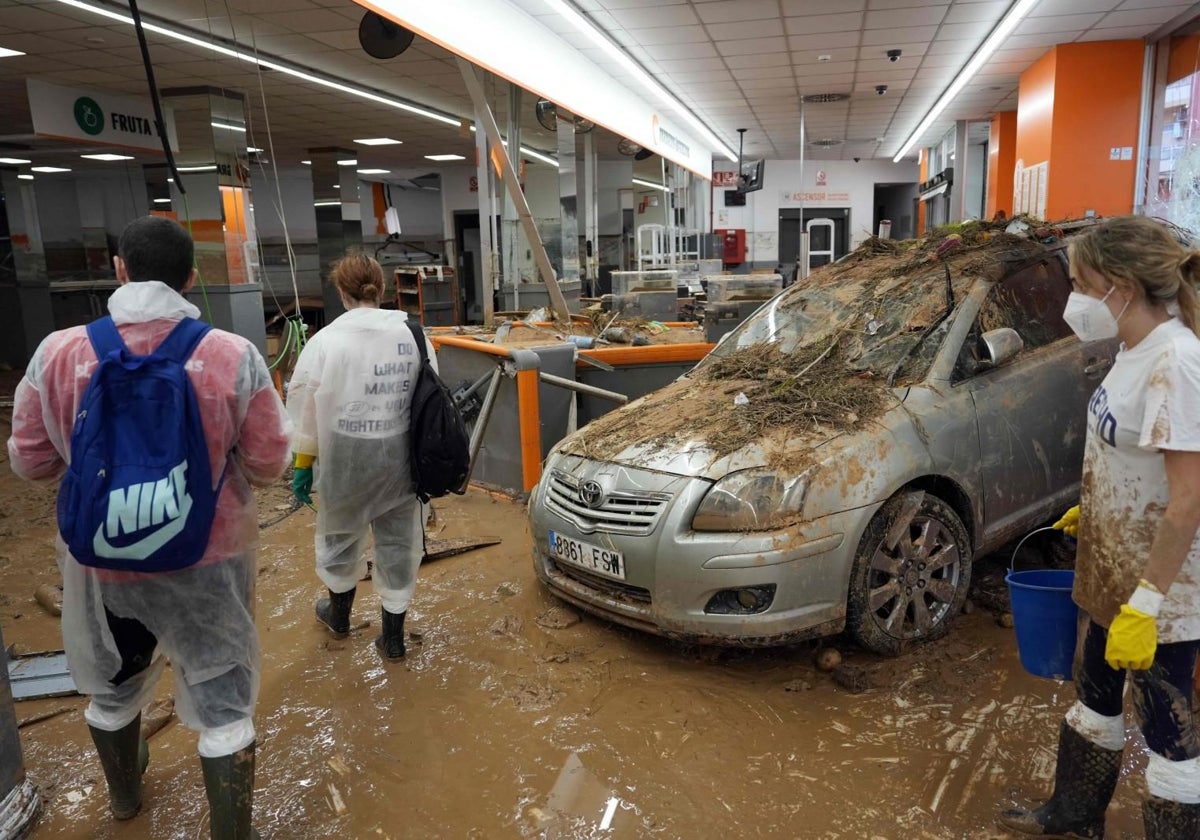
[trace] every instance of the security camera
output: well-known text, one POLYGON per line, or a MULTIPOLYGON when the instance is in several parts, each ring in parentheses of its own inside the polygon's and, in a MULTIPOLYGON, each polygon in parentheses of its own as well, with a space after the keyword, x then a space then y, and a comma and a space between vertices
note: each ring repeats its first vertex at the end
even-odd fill
POLYGON ((898 49, 891 49, 886 52, 888 60, 892 62, 897 62, 900 58, 902 54, 902 50, 898 49))
POLYGON ((888 87, 887 85, 877 85, 875 88, 876 93, 881 96, 887 93, 888 87))
POLYGON ((853 162, 857 163, 860 161, 860 157, 854 157, 852 158, 853 162))

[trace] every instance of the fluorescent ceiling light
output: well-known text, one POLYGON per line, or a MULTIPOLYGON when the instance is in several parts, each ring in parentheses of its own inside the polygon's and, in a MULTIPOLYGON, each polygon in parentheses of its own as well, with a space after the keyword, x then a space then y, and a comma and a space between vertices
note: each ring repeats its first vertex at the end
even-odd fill
POLYGON ((666 192, 670 192, 670 189, 664 185, 659 183, 644 180, 636 178, 632 178, 632 183, 666 192))
POLYGON ((0 58, 13 57, 25 55, 27 53, 8 48, 0 47, 0 58))
POLYGON ((391 170, 381 169, 362 169, 356 170, 358 175, 376 175, 389 174, 391 170))
POLYGON ((247 147, 247 152, 251 154, 258 153, 262 153, 265 149, 249 146, 251 147, 247 147))
POLYGON ((209 124, 215 128, 246 133, 247 129, 243 126, 233 124, 223 123, 213 121, 209 124))
POLYGON ((42 173, 54 173, 71 172, 70 168, 57 167, 51 166, 37 166, 31 167, 31 171, 42 173))
POLYGON ((215 164, 207 164, 209 165, 186 166, 180 166, 176 167, 178 172, 215 172, 217 168, 215 164))
POLYGON ((337 165, 342 166, 357 166, 358 162, 357 159, 345 159, 337 161, 337 165))
POLYGON ((365 139, 357 139, 352 142, 364 145, 371 146, 393 145, 403 143, 401 141, 390 138, 367 138, 365 139))
POLYGON ((20 174, 17 176, 19 180, 26 180, 33 181, 35 176, 27 174, 20 174))
POLYGON ((563 0, 544 0, 545 3, 571 24, 611 58, 619 64, 648 91, 679 114, 687 124, 693 128, 719 152, 731 161, 737 161, 737 156, 702 122, 677 99, 655 80, 626 52, 572 6, 563 0))
POLYGON ((300 162, 304 165, 308 165, 311 166, 311 160, 303 160, 300 162))
POLYGON ((542 162, 557 168, 560 166, 557 160, 546 155, 525 147, 519 149, 521 156, 542 162))
POLYGON ((153 198, 153 203, 159 204, 170 203, 172 199, 168 198, 153 198))
POLYGON ((338 200, 330 200, 326 201, 314 201, 314 207, 321 207, 340 206, 342 202, 338 200))
POLYGON ((442 162, 446 161, 465 160, 465 156, 454 154, 435 154, 433 155, 425 155, 424 158, 434 161, 442 162))
MULTIPOLYGON (((453 126, 457 128, 462 120, 411 103, 377 94, 325 77, 316 75, 273 59, 269 61, 253 51, 247 52, 187 34, 143 19, 144 29, 188 44, 290 76, 310 83, 355 96, 453 126)), ((56 0, 60 3, 126 24, 132 25, 132 19, 126 14, 77 0, 56 0)))
POLYGON ((123 155, 108 153, 102 153, 100 154, 85 154, 80 156, 81 158, 99 161, 109 162, 127 160, 133 160, 134 156, 123 155))
POLYGON ((0 157, 0 164, 23 165, 30 164, 31 160, 16 158, 4 157, 0 157))
POLYGON ((993 30, 944 92, 893 158, 893 162, 900 162, 916 143, 929 129, 947 107, 1035 6, 1040 0, 1017 0, 993 30))

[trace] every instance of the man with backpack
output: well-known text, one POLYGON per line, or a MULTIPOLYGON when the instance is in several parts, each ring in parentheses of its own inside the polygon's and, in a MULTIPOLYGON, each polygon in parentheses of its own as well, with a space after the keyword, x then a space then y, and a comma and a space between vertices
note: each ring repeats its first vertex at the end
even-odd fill
POLYGON ((9 456, 15 474, 31 481, 60 479, 58 561, 63 577, 63 641, 77 689, 91 697, 85 715, 109 788, 111 812, 116 819, 131 819, 140 810, 149 749, 140 735, 140 717, 169 658, 174 670, 177 712, 185 725, 199 732, 199 747, 214 840, 240 840, 257 836, 251 827, 255 734, 252 718, 259 682, 259 648, 253 620, 256 568, 257 514, 251 487, 276 481, 288 463, 290 425, 261 355, 249 341, 198 322, 199 310, 182 296, 195 280, 192 239, 177 223, 162 217, 144 217, 131 222, 122 234, 114 263, 120 286, 107 303, 111 316, 87 325, 54 332, 40 344, 16 392, 9 456))

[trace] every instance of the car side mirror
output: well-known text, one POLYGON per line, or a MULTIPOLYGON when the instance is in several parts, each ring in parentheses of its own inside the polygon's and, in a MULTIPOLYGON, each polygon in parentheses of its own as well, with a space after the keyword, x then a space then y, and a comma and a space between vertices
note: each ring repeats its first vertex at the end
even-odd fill
POLYGON ((1024 348, 1024 341, 1014 329, 1007 327, 1003 327, 983 333, 980 338, 981 357, 979 361, 979 369, 984 370, 998 367, 1018 355, 1024 348))

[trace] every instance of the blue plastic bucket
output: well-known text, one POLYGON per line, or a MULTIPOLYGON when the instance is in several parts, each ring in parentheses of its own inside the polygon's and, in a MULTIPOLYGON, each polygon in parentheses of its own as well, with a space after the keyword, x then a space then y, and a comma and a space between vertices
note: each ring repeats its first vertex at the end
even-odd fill
POLYGON ((1010 571, 1005 578, 1009 587, 1013 618, 1020 661, 1024 669, 1032 675, 1059 680, 1071 679, 1078 628, 1078 608, 1071 599, 1074 570, 1044 570, 1010 571))

